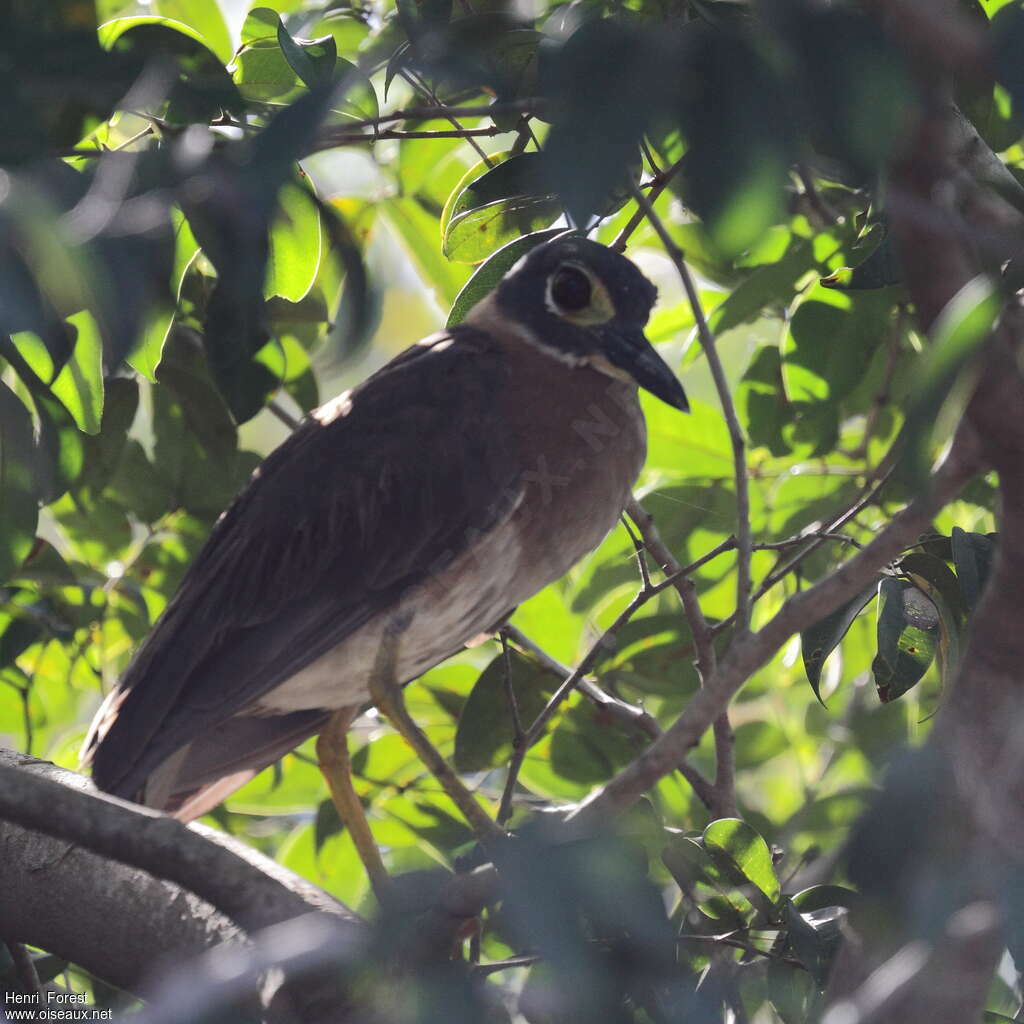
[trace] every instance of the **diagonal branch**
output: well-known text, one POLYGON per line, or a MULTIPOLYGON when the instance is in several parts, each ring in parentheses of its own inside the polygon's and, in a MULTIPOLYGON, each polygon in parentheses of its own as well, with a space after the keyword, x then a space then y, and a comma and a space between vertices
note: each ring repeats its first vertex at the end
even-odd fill
POLYGON ((946 457, 933 476, 930 487, 896 515, 875 539, 827 578, 788 599, 776 615, 758 632, 737 638, 709 680, 665 734, 606 785, 581 804, 571 819, 583 830, 629 808, 660 778, 673 769, 688 753, 753 673, 766 664, 791 636, 832 612, 871 581, 880 569, 913 542, 937 510, 946 505, 977 472, 981 461, 973 431, 960 429, 946 457))

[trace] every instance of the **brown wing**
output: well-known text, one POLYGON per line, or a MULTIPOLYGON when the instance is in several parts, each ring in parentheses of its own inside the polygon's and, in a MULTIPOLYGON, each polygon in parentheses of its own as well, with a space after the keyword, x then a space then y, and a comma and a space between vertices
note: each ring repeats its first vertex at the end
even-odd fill
POLYGON ((97 785, 109 792, 132 798, 151 771, 193 737, 246 708, 394 603, 400 594, 506 514, 517 488, 514 464, 494 417, 495 397, 505 381, 502 359, 484 333, 466 327, 408 350, 352 392, 350 410, 333 418, 309 419, 258 468, 247 487, 218 522, 175 597, 126 672, 105 713, 101 710, 86 747, 97 785))

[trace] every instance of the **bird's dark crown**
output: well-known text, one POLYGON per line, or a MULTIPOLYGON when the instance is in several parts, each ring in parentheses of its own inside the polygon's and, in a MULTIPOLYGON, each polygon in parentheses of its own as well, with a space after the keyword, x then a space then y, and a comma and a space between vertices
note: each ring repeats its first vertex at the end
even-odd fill
POLYGON ((563 237, 539 246, 522 259, 498 285, 496 299, 500 314, 525 328, 533 341, 541 347, 564 359, 579 362, 603 351, 606 333, 615 328, 640 331, 648 319, 657 295, 656 289, 630 260, 600 244, 581 237, 563 237))

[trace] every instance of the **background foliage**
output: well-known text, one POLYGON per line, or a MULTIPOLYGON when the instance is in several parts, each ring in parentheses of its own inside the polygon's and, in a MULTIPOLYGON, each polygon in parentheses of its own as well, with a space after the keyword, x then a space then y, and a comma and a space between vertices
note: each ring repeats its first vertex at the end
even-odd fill
MULTIPOLYGON (((747 439, 755 626, 869 540, 918 489, 966 396, 958 383, 999 308, 995 283, 967 296, 931 349, 916 332, 880 205, 880 184, 921 114, 910 58, 857 4, 738 3, 715 0, 596 0, 509 8, 492 0, 375 0, 363 7, 292 0, 255 8, 196 0, 66 0, 18 5, 5 46, 0 123, 0 740, 72 769, 91 714, 169 599, 215 518, 293 421, 430 330, 459 320, 525 250, 572 222, 626 251, 660 287, 649 334, 683 378, 695 408, 688 419, 644 396, 651 450, 637 492, 680 565, 722 549, 691 576, 722 650, 736 609, 736 495, 730 439, 673 261, 630 195, 637 182, 694 271, 747 439)), ((470 995, 445 987, 445 1011, 556 1020, 708 1020, 815 1020, 845 910, 856 898, 839 851, 893 759, 926 736, 995 551, 992 481, 980 480, 936 518, 931 535, 852 604, 794 641, 749 681, 732 708, 739 818, 716 819, 680 773, 661 780, 618 837, 553 852, 530 830, 506 869, 530 897, 484 920, 471 955, 488 963, 526 952, 541 961, 490 975, 470 995)), ((214 821, 348 903, 372 913, 373 903, 349 837, 339 826, 308 743, 227 800, 214 821)), ((473 836, 402 741, 371 715, 352 734, 358 785, 391 872, 453 868, 473 836)), ((481 793, 497 801, 512 748, 500 647, 490 642, 447 661, 407 691, 410 712, 481 793)), ((602 688, 668 726, 699 687, 691 630, 671 587, 643 606, 603 647, 593 671, 602 688)), ((641 586, 632 539, 619 528, 591 556, 516 612, 512 624, 559 663, 576 664, 641 586)), ((516 816, 578 800, 629 762, 649 740, 575 693, 523 761, 516 816)), ((1020 206, 1020 3, 963 2, 1006 58, 992 83, 956 82, 959 107, 999 160, 989 175, 994 201, 1020 206)), ((517 647, 510 668, 524 718, 532 719, 561 679, 546 661, 517 647)), ((989 1009, 1013 1015, 1019 1003, 1015 970, 997 978, 989 1009)), ((709 732, 690 761, 713 778, 716 746, 709 732)))

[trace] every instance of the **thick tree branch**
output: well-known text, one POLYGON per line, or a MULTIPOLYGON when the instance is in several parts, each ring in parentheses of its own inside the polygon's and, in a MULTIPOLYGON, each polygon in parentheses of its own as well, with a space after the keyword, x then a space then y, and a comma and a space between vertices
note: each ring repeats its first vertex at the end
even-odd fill
POLYGON ((0 823, 26 829, 72 844, 62 850, 65 855, 80 848, 121 864, 140 869, 196 894, 244 929, 256 930, 315 910, 358 928, 359 918, 324 892, 223 833, 197 825, 187 826, 165 815, 94 791, 89 780, 43 762, 7 751, 0 751, 0 823))

